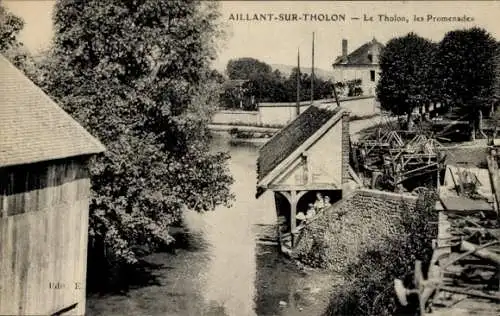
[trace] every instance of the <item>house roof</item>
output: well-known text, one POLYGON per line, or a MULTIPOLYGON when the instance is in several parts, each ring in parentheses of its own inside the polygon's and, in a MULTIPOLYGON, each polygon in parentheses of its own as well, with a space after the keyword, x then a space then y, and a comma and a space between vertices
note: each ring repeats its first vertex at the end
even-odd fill
POLYGON ((374 64, 368 57, 369 53, 374 50, 380 50, 385 46, 374 38, 373 40, 364 44, 349 54, 345 58, 344 56, 340 56, 335 60, 334 65, 361 65, 374 64))
POLYGON ((92 136, 68 114, 63 110, 47 95, 4 57, 0 54, 0 167, 24 164, 103 152, 105 148, 97 139, 92 136))
POLYGON ((341 113, 345 111, 342 108, 332 104, 313 104, 301 114, 271 138, 260 150, 257 162, 257 173, 259 183, 270 173, 288 157, 292 154, 306 141, 311 138, 318 139, 322 134, 317 132, 328 122, 331 122, 333 126, 332 118, 338 114, 337 118, 341 118, 341 113))

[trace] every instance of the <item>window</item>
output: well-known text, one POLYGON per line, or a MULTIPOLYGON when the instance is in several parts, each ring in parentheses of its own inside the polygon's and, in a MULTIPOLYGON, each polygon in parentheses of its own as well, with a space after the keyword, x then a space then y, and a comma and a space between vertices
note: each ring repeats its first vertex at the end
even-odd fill
POLYGON ((370 72, 370 79, 371 81, 375 81, 375 72, 376 71, 372 70, 370 72))
POLYGON ((373 58, 372 54, 368 54, 367 57, 370 62, 373 62, 373 58))

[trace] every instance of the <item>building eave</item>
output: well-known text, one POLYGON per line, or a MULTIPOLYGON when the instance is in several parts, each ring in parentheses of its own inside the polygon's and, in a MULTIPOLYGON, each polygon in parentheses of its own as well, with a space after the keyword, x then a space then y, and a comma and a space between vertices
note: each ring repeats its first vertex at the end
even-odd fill
POLYGON ((342 120, 343 116, 349 115, 349 111, 342 109, 337 113, 310 137, 305 141, 293 152, 257 183, 257 192, 256 196, 257 198, 261 195, 267 190, 269 185, 292 163, 306 150, 325 134, 329 129, 337 123, 342 120))

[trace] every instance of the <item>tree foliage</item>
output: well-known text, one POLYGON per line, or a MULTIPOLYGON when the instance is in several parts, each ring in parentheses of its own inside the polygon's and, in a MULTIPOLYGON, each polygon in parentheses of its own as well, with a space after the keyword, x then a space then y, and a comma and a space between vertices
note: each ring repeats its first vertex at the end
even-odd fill
POLYGON ((31 77, 36 75, 36 70, 33 59, 29 53, 18 39, 19 34, 22 30, 24 26, 24 21, 19 17, 13 14, 3 7, 0 2, 0 53, 4 56, 17 67, 24 71, 27 75, 31 77))
POLYGON ((498 43, 486 30, 476 27, 469 29, 449 31, 440 42, 435 44, 412 33, 406 36, 393 39, 389 42, 383 51, 381 58, 381 77, 377 87, 377 95, 381 103, 382 107, 396 114, 410 114, 415 107, 439 103, 445 111, 451 111, 457 114, 467 116, 471 119, 476 119, 480 109, 486 114, 498 100, 498 76, 494 73, 498 64, 498 43))
POLYGON ((227 153, 210 153, 208 146, 209 133, 207 123, 218 101, 220 86, 217 74, 209 70, 209 64, 215 57, 215 41, 219 34, 217 4, 212 2, 151 0, 134 1, 112 0, 108 1, 92 0, 83 2, 76 0, 61 0, 56 3, 54 15, 55 35, 51 56, 44 65, 43 87, 67 111, 108 148, 105 154, 95 158, 91 165, 92 189, 90 208, 90 244, 103 244, 108 258, 113 262, 136 263, 136 247, 153 246, 171 242, 168 226, 180 220, 184 209, 203 211, 213 210, 217 205, 230 203, 232 196, 228 188, 232 180, 226 165, 227 153))
POLYGON ((415 108, 429 103, 432 98, 432 82, 430 81, 432 70, 430 61, 435 50, 435 44, 413 33, 411 33, 405 36, 396 38, 389 41, 381 54, 380 59, 381 76, 377 86, 377 95, 381 105, 384 109, 388 110, 397 115, 407 114, 411 114, 415 108))
POLYGON ((8 11, 0 4, 0 52, 4 52, 12 48, 21 45, 18 41, 17 37, 24 26, 24 21, 20 18, 8 11))
POLYGON ((469 110, 485 108, 488 109, 493 101, 492 97, 494 93, 495 70, 494 61, 497 45, 495 39, 487 32, 483 29, 477 28, 472 28, 465 30, 457 30, 448 32, 439 44, 435 58, 435 62, 437 73, 436 87, 438 97, 438 101, 456 108, 462 109, 462 112, 475 112, 469 110))
MULTIPOLYGON (((288 77, 284 76, 279 70, 272 70, 272 67, 260 61, 250 58, 242 58, 237 60, 228 62, 227 71, 231 77, 246 80, 241 86, 227 85, 222 97, 224 106, 228 108, 241 108, 244 110, 255 110, 257 102, 295 102, 297 97, 297 77, 298 69, 294 68, 288 77), (230 75, 235 73, 239 75, 230 75)), ((333 83, 329 80, 314 76, 314 100, 331 98, 333 94, 333 83)), ((311 75, 306 73, 300 73, 300 101, 306 101, 311 99, 311 75)), ((363 92, 357 86, 353 85, 352 90, 350 96, 358 95, 363 92)), ((339 85, 342 89, 347 83, 339 85)))
POLYGON ((226 73, 229 79, 249 79, 253 76, 260 74, 271 74, 272 70, 271 66, 265 63, 253 58, 247 57, 243 57, 245 58, 233 59, 229 61, 226 67, 226 73))

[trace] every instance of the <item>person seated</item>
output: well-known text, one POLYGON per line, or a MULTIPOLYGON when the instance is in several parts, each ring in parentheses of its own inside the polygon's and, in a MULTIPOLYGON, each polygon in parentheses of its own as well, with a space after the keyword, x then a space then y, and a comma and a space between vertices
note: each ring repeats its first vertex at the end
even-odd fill
POLYGON ((315 208, 313 204, 309 204, 309 209, 307 211, 306 215, 306 219, 310 219, 314 217, 316 213, 316 212, 315 208))
POLYGON ((296 219, 300 221, 304 221, 306 218, 305 214, 303 212, 299 212, 296 216, 296 219))
POLYGON ((329 196, 325 196, 324 201, 324 207, 327 208, 327 207, 331 206, 330 198, 329 196))
POLYGON ((322 210, 320 209, 324 208, 324 201, 323 197, 321 193, 317 193, 316 195, 317 199, 315 203, 314 204, 314 208, 317 210, 322 210))

